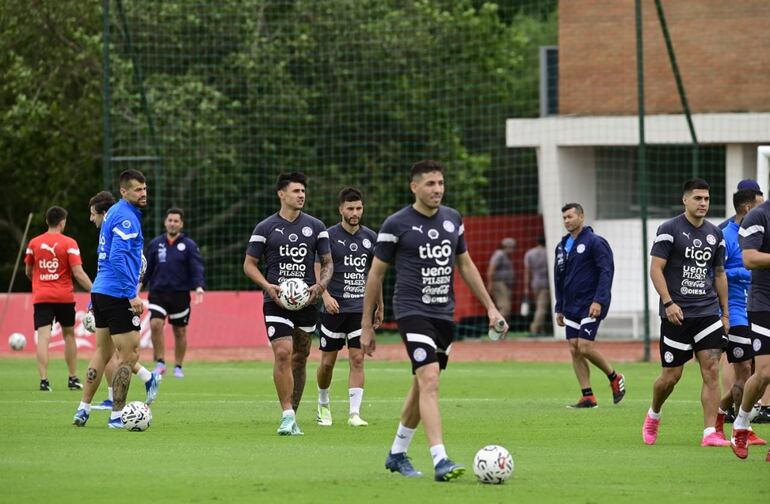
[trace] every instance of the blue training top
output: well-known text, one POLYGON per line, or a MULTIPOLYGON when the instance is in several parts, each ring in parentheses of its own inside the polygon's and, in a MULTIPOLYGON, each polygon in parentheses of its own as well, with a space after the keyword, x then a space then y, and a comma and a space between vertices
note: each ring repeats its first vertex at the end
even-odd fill
POLYGON ((122 199, 107 211, 99 235, 98 258, 98 270, 91 292, 121 298, 132 299, 137 296, 137 287, 141 265, 141 259, 144 243, 140 220, 142 215, 140 210, 122 199))

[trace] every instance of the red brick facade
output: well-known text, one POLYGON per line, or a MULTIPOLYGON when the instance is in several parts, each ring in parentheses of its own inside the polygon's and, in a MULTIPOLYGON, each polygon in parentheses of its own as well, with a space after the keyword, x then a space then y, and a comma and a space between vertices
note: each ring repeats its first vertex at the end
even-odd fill
MULTIPOLYGON (((691 110, 695 113, 722 112, 770 112, 770 0, 662 0, 666 18, 691 110)), ((637 113, 635 0, 560 0, 559 5, 559 113, 586 115, 632 115, 637 113)), ((643 0, 646 113, 650 114, 681 113, 682 109, 653 0, 643 0)))

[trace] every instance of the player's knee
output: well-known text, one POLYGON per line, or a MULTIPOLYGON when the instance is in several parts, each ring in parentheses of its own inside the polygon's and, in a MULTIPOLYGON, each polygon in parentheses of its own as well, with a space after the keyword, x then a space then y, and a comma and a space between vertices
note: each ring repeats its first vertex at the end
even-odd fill
POLYGON ((349 361, 351 369, 359 369, 363 368, 364 361, 364 357, 363 353, 357 354, 349 355, 349 361))
POLYGON ((274 348, 274 359, 277 364, 289 364, 292 358, 292 352, 290 348, 280 347, 282 348, 274 348))
POLYGON ((439 386, 439 376, 438 372, 426 372, 422 373, 418 376, 419 390, 421 395, 424 395, 438 392, 439 386))

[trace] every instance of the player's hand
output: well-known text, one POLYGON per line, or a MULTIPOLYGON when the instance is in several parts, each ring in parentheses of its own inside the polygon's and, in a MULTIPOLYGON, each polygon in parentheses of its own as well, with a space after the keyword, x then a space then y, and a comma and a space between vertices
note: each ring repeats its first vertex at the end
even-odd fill
POLYGON ((557 313, 556 316, 556 322, 558 326, 563 327, 565 326, 563 314, 559 313, 557 313))
POLYGON ((325 311, 330 314, 339 314, 339 305, 337 301, 330 295, 325 291, 323 295, 323 300, 325 311))
POLYGON ((723 314, 721 317, 722 324, 724 328, 724 334, 728 334, 730 329, 729 316, 728 314, 723 314))
POLYGON ((594 302, 590 305, 588 315, 591 318, 597 318, 601 315, 602 305, 596 302, 594 302))
POLYGON ((319 296, 321 296, 325 289, 319 284, 317 283, 312 286, 309 289, 310 296, 308 300, 307 305, 311 305, 315 303, 319 296))
POLYGON ((279 298, 280 290, 280 286, 273 284, 268 284, 264 292, 279 306, 283 306, 283 305, 279 298))
POLYGON ((144 310, 144 304, 142 299, 138 296, 128 301, 130 305, 130 310, 134 312, 137 315, 141 315, 144 310))
POLYGON ((496 307, 494 307, 488 310, 489 326, 490 329, 494 327, 499 323, 504 323, 504 328, 500 335, 499 339, 503 339, 506 337, 509 330, 509 326, 505 319, 496 307))
POLYGON ((195 291, 196 295, 195 300, 195 304, 197 305, 202 303, 203 302, 204 292, 205 292, 203 288, 202 287, 198 287, 195 291))
POLYGON ((367 324, 362 326, 361 340, 360 340, 363 352, 368 356, 372 357, 376 347, 375 335, 373 326, 367 324))
POLYGON ((675 303, 665 309, 665 313, 668 320, 674 325, 681 326, 684 320, 684 316, 682 311, 680 307, 675 303))
POLYGON ((374 313, 373 324, 373 329, 378 329, 381 325, 384 319, 384 306, 378 304, 378 306, 374 313))

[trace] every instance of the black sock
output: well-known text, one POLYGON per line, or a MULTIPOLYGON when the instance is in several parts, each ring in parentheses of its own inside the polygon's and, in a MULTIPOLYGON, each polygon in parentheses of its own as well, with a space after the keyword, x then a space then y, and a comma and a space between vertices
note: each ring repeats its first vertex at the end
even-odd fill
POLYGON ((609 374, 607 376, 610 381, 616 380, 617 374, 615 370, 614 370, 609 374))
POLYGON ((592 388, 589 387, 581 390, 583 397, 593 396, 592 388))
POLYGON ((156 361, 161 364, 165 365, 165 360, 163 359, 157 359, 156 361))
POLYGON ((175 368, 182 369, 182 366, 177 364, 176 366, 175 364, 175 368))

